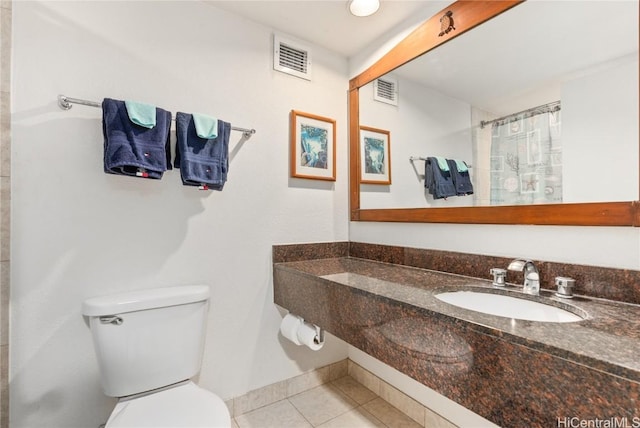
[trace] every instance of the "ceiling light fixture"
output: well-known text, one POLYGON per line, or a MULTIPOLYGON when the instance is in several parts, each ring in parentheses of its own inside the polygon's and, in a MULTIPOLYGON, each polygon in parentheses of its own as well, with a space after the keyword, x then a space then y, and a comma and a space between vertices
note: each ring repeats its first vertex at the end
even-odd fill
POLYGON ((349 9, 352 14, 359 17, 364 17, 369 16, 375 13, 379 8, 380 4, 379 0, 349 0, 349 9))

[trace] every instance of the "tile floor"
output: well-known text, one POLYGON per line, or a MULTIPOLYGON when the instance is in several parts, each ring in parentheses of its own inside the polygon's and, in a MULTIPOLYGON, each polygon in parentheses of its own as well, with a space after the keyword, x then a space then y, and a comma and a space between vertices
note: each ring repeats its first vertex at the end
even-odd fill
POLYGON ((236 417, 232 422, 233 428, 354 428, 386 427, 395 428, 420 428, 420 425, 349 376, 345 376, 332 382, 314 388, 275 403, 236 417))

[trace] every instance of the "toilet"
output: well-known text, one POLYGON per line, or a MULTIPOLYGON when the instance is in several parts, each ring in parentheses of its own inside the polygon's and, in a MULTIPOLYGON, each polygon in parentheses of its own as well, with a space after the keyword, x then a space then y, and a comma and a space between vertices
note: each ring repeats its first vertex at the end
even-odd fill
POLYGON ((149 289, 87 299, 83 302, 82 312, 88 319, 101 376, 101 383, 105 394, 119 400, 106 423, 105 428, 134 428, 145 427, 198 428, 230 427, 230 416, 226 405, 218 396, 198 386, 190 379, 200 371, 203 353, 209 298, 209 287, 197 285, 149 289))

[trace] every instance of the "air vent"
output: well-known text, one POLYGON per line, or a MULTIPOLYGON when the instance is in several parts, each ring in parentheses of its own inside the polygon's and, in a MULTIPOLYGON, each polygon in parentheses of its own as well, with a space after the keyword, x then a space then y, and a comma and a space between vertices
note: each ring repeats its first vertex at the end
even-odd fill
POLYGON ((393 77, 389 76, 385 76, 374 81, 374 100, 397 106, 398 104, 398 84, 397 80, 393 77))
POLYGON ((274 70, 280 71, 288 74, 308 80, 311 80, 311 50, 297 42, 286 39, 278 35, 274 35, 274 70))

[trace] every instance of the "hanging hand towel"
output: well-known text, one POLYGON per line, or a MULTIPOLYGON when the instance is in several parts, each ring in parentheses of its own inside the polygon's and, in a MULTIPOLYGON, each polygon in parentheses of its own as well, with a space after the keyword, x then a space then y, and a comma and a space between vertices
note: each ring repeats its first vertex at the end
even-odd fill
POLYGON ((462 161, 447 159, 454 187, 457 195, 461 196, 473 194, 473 187, 470 178, 467 165, 462 161))
POLYGON ((152 105, 128 100, 125 100, 125 104, 129 118, 132 122, 143 127, 151 129, 156 125, 156 107, 152 105))
POLYGON ((218 127, 218 123, 217 119, 206 115, 198 114, 194 113, 193 118, 197 135, 201 138, 210 139, 214 139, 217 137, 218 127))
POLYGON ((456 167, 458 172, 462 173, 464 172, 468 172, 468 168, 467 164, 463 161, 459 160, 454 160, 456 167))
POLYGON ((455 196, 456 192, 451 175, 451 171, 445 171, 440 168, 438 160, 436 157, 428 157, 425 163, 425 188, 427 188, 429 193, 433 195, 434 199, 439 199, 446 198, 450 196, 455 196))
POLYGON ((222 190, 227 179, 228 167, 228 150, 231 127, 230 123, 217 119, 217 136, 213 138, 202 138, 197 135, 193 114, 178 112, 176 116, 176 131, 177 139, 174 166, 180 170, 183 185, 197 186, 203 189, 222 190))
POLYGON ((135 176, 146 178, 160 179, 166 169, 171 169, 170 156, 169 133, 171 122, 171 113, 160 108, 156 108, 156 125, 151 128, 138 125, 131 121, 124 101, 105 98, 102 103, 103 115, 104 157, 104 169, 106 173, 135 176))
POLYGON ((448 172, 449 170, 449 165, 446 158, 442 157, 435 157, 435 158, 440 169, 444 172, 448 172))

